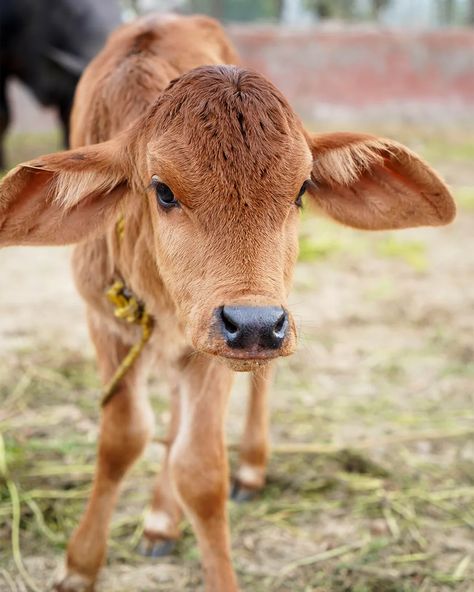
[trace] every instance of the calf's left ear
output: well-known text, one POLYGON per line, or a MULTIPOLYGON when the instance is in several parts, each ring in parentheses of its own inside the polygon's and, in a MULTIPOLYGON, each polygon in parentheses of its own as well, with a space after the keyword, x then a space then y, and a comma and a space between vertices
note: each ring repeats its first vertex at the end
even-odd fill
POLYGON ((314 160, 312 174, 313 183, 307 188, 318 207, 335 220, 351 227, 368 230, 379 230, 396 229, 420 226, 433 226, 447 224, 453 220, 456 210, 453 199, 447 186, 431 167, 412 151, 397 142, 364 134, 342 133, 328 133, 308 137, 314 160))
POLYGON ((112 141, 49 155, 19 165, 6 175, 0 183, 0 246, 17 245, 60 245, 78 242, 104 229, 108 223, 118 215, 121 203, 128 189, 124 155, 117 141, 112 141))

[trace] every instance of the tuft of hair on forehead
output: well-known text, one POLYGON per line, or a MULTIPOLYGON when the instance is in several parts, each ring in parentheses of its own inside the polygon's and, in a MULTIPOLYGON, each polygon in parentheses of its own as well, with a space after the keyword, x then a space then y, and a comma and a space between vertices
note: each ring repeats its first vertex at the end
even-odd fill
POLYGON ((251 160, 255 167, 275 158, 277 152, 287 147, 300 128, 299 121, 289 104, 277 88, 261 74, 234 66, 220 65, 198 67, 171 82, 151 111, 149 118, 149 126, 158 127, 162 133, 179 126, 179 132, 195 149, 204 151, 206 156, 219 162, 233 162, 258 151, 259 161, 251 160))

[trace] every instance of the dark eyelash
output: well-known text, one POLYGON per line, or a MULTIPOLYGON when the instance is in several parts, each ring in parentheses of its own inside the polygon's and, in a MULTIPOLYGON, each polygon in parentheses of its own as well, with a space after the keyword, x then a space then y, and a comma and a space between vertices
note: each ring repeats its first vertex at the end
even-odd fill
POLYGON ((301 188, 295 201, 295 205, 299 208, 302 209, 304 204, 302 198, 303 196, 306 192, 309 184, 309 180, 306 180, 301 187, 301 188))

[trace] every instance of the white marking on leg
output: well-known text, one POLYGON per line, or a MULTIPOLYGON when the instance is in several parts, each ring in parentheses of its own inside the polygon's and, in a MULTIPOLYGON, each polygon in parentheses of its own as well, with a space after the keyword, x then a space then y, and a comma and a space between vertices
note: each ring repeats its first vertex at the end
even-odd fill
POLYGON ((61 586, 60 590, 61 589, 67 590, 69 592, 86 592, 90 590, 94 582, 94 580, 88 577, 82 575, 76 572, 70 571, 67 566, 62 568, 61 573, 62 574, 57 580, 57 585, 61 586))
POLYGON ((259 467, 243 463, 239 468, 236 475, 237 480, 243 484, 252 487, 259 488, 264 485, 265 477, 265 470, 261 467, 259 467))
POLYGON ((149 510, 145 515, 144 524, 144 531, 155 534, 168 535, 175 530, 174 524, 171 518, 166 512, 149 510))

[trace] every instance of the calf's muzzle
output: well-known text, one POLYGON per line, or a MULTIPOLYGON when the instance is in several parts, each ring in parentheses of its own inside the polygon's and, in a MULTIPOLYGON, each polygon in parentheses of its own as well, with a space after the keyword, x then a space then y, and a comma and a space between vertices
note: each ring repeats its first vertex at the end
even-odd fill
POLYGON ((289 321, 288 314, 282 307, 248 306, 223 306, 217 310, 218 325, 222 335, 228 347, 235 350, 239 350, 251 353, 258 353, 268 350, 279 350, 283 345, 289 329, 289 321))

